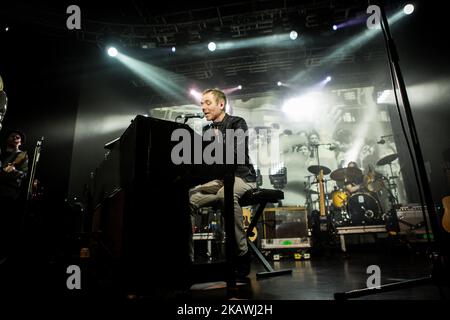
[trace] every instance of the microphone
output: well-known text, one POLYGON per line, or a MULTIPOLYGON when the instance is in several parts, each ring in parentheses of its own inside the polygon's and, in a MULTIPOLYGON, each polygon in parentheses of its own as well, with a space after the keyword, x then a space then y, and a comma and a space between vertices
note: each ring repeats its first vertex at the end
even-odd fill
POLYGON ((181 118, 187 119, 194 118, 203 118, 204 116, 204 114, 202 113, 189 113, 187 114, 181 115, 181 118))
POLYGON ((377 141, 377 144, 385 144, 386 142, 385 138, 394 137, 394 135, 392 134, 388 135, 381 136, 379 141, 377 141))
POLYGON ((336 149, 337 147, 334 145, 330 143, 321 143, 317 144, 310 144, 311 147, 318 148, 320 146, 328 146, 328 149, 332 151, 336 149))

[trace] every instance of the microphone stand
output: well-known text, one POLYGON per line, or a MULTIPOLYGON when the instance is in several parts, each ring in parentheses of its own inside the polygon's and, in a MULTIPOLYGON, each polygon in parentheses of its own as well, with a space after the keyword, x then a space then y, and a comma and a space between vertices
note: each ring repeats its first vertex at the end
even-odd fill
POLYGON ((399 195, 398 194, 397 185, 395 181, 395 179, 397 179, 400 177, 394 175, 392 167, 392 163, 389 163, 389 166, 391 175, 389 178, 388 186, 391 193, 391 195, 395 201, 395 204, 397 204, 399 195), (392 183, 391 181, 392 179, 392 183))
MULTIPOLYGON (((26 198, 24 206, 22 222, 22 227, 24 230, 23 237, 24 244, 28 243, 33 246, 37 244, 34 242, 35 236, 34 232, 38 231, 34 228, 37 222, 37 216, 35 211, 36 207, 33 207, 32 199, 38 195, 32 191, 39 192, 38 189, 34 190, 34 183, 36 170, 38 162, 39 162, 41 146, 44 139, 42 136, 37 142, 35 147, 34 154, 29 177, 26 198)), ((34 251, 30 246, 30 252, 34 251)))
POLYGON ((175 118, 175 122, 178 122, 178 119, 183 119, 183 124, 186 124, 187 121, 192 118, 203 118, 204 116, 200 114, 195 114, 197 115, 179 115, 175 118))
MULTIPOLYGON (((401 96, 409 130, 410 137, 414 151, 415 159, 415 164, 413 158, 413 166, 417 183, 420 191, 421 187, 428 212, 431 227, 435 241, 435 246, 432 254, 430 255, 432 259, 432 269, 431 274, 425 277, 388 284, 372 288, 368 288, 346 292, 335 293, 333 297, 337 300, 360 297, 368 295, 428 284, 434 284, 438 286, 445 280, 448 285, 449 277, 446 269, 448 262, 448 257, 442 255, 442 237, 439 227, 436 213, 428 180, 423 157, 408 97, 404 80, 400 69, 398 53, 391 35, 389 26, 385 11, 382 5, 379 5, 381 13, 383 34, 385 38, 388 57, 390 59, 389 64, 394 91, 397 85, 399 89, 401 96), (418 170, 420 181, 418 179, 416 170, 418 170)), ((425 225, 427 220, 421 191, 419 193, 425 225)))
POLYGON ((379 141, 377 141, 377 144, 382 144, 386 143, 385 137, 386 138, 392 137, 395 135, 390 134, 392 135, 387 135, 381 136, 379 141))
POLYGON ((26 199, 27 203, 33 195, 33 187, 34 179, 36 171, 37 164, 39 161, 41 148, 44 138, 45 137, 41 137, 41 139, 37 141, 37 142, 34 153, 32 167, 31 165, 31 170, 29 179, 27 195, 26 199))

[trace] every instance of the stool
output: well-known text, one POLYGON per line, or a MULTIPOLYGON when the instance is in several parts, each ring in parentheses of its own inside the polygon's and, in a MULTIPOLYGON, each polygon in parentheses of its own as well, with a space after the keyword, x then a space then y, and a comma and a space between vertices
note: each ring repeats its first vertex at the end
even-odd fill
POLYGON ((254 235, 252 230, 253 230, 264 210, 267 203, 277 203, 284 198, 284 194, 281 190, 261 189, 250 189, 243 194, 239 201, 240 206, 243 207, 256 205, 257 207, 256 212, 252 218, 246 233, 247 242, 259 261, 261 262, 266 270, 266 272, 260 272, 256 274, 256 278, 270 277, 285 274, 292 274, 292 269, 274 270, 261 252, 249 238, 254 235))

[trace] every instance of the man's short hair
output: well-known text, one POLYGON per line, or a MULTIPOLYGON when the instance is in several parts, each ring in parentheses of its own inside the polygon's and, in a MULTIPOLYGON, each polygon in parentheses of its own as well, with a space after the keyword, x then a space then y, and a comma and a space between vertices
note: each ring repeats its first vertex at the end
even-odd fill
POLYGON ((21 143, 22 145, 25 144, 26 140, 26 136, 24 132, 20 130, 16 130, 14 129, 12 130, 8 130, 6 133, 6 138, 7 138, 12 134, 14 133, 17 134, 21 137, 21 143))
POLYGON ((212 93, 212 94, 215 98, 216 99, 216 103, 219 103, 220 100, 222 100, 224 101, 224 105, 225 107, 227 103, 227 99, 226 96, 224 92, 218 89, 206 89, 202 94, 212 93))

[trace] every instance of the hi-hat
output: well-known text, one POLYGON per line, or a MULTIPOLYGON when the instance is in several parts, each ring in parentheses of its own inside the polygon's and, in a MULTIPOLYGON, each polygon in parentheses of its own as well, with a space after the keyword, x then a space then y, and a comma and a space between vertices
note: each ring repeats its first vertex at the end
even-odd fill
POLYGON ((392 154, 384 157, 379 160, 378 161, 376 164, 377 166, 381 166, 386 165, 391 163, 398 158, 398 154, 392 154))
POLYGON ((328 175, 331 171, 328 167, 316 165, 311 165, 313 166, 309 166, 307 169, 309 172, 315 175, 319 175, 320 171, 321 170, 322 170, 324 175, 328 175))
POLYGON ((343 181, 354 180, 359 178, 362 176, 362 172, 360 169, 353 167, 348 167, 346 168, 341 168, 333 171, 330 176, 332 180, 339 181, 343 181))

